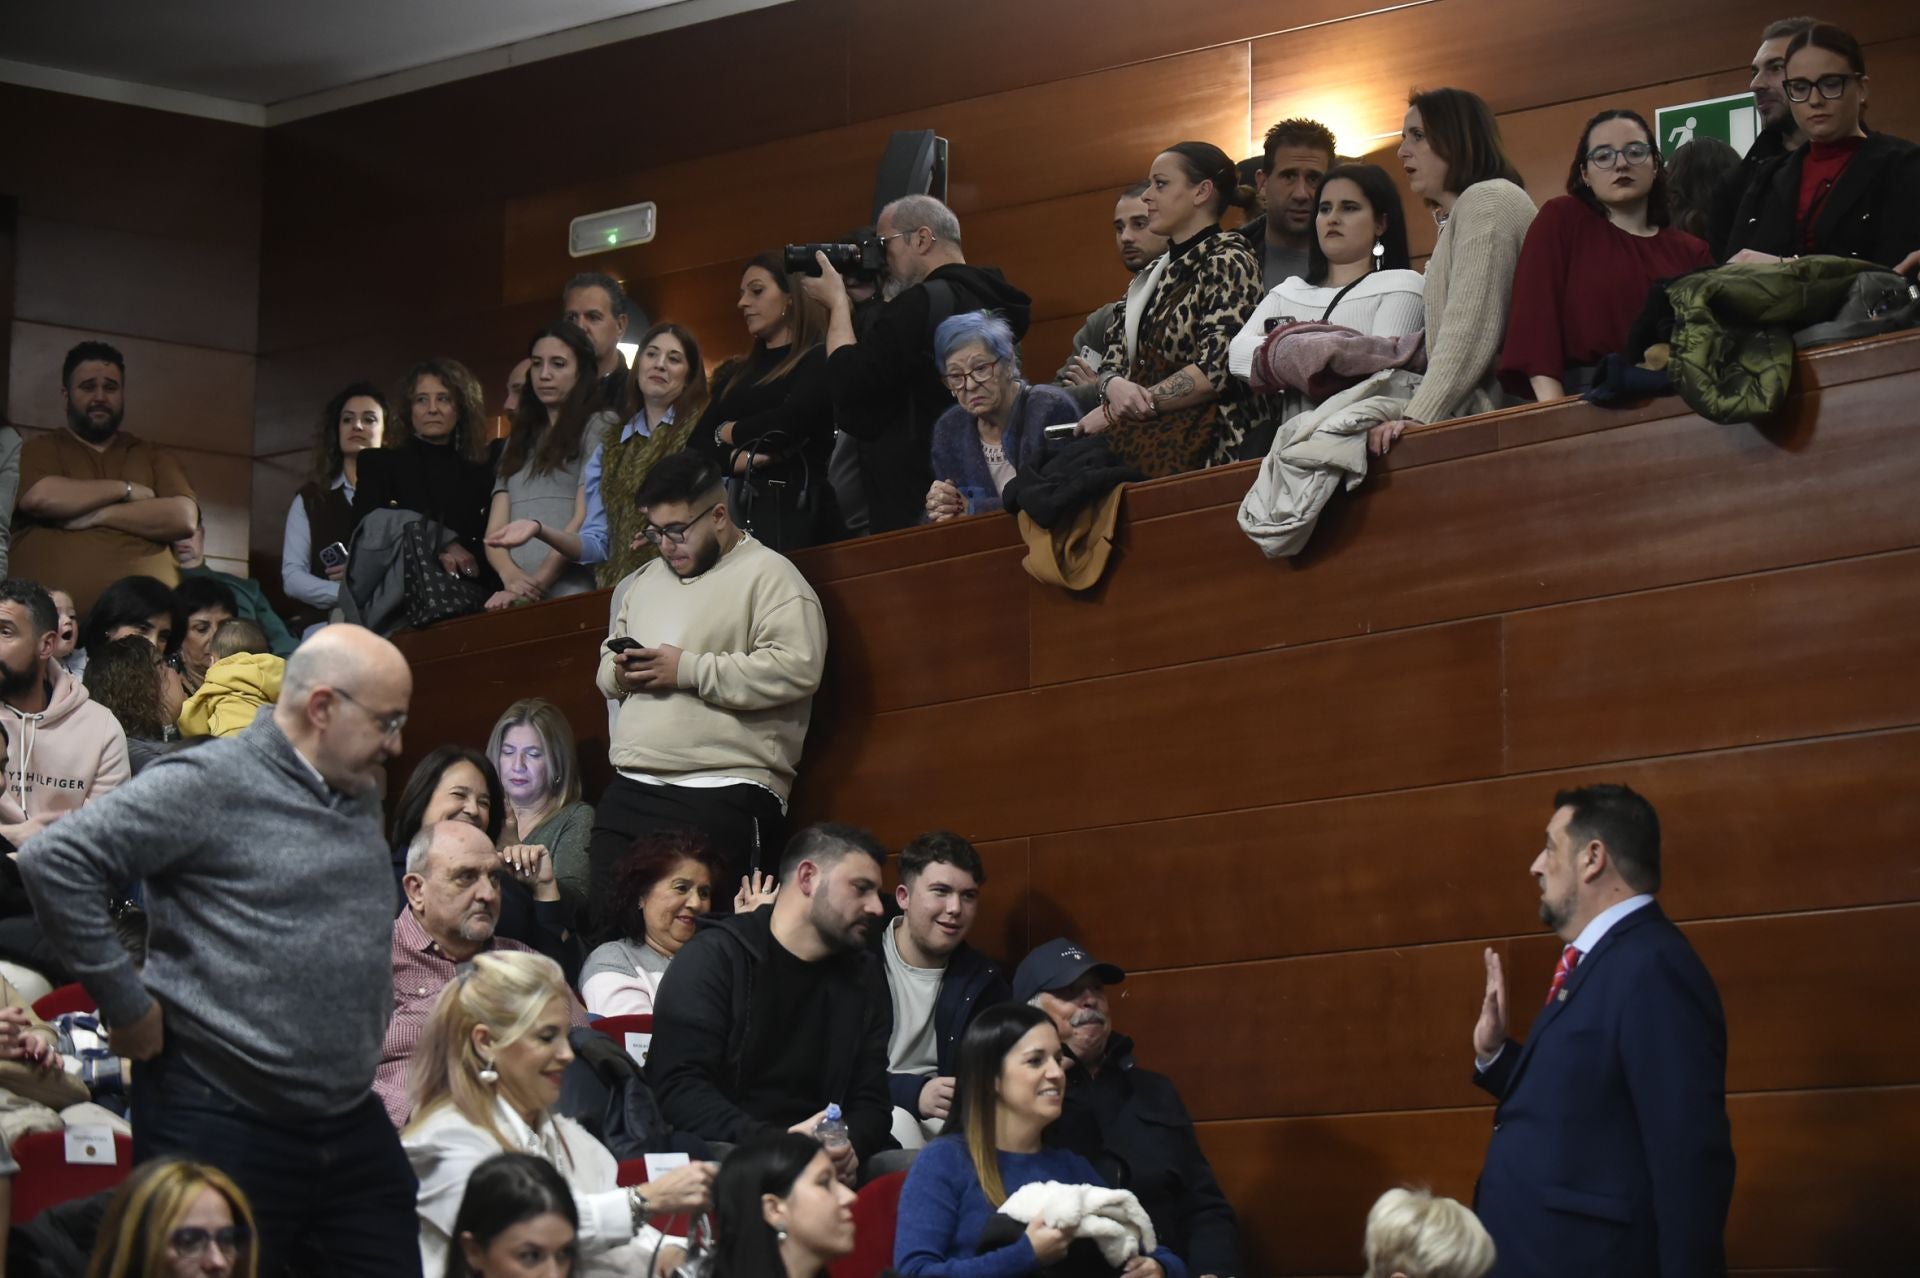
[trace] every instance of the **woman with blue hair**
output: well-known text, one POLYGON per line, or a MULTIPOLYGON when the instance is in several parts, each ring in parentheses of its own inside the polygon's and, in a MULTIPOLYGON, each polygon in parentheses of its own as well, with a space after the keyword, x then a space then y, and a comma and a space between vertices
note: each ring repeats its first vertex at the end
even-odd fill
POLYGON ((1076 424, 1082 414, 1066 392, 1052 385, 1031 385, 1022 378, 1010 324, 990 311, 952 315, 937 327, 934 338, 934 358, 957 402, 933 424, 932 467, 935 477, 926 499, 927 519, 932 523, 1002 508, 1000 493, 1017 472, 1038 463, 1048 452, 1047 426, 1076 424))

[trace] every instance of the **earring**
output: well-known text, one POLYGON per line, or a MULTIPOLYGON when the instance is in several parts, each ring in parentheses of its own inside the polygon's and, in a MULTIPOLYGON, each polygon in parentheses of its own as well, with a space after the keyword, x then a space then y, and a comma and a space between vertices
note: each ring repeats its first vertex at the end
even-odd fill
POLYGON ((775 1231, 777 1242, 783 1245, 788 1239, 788 1231, 783 1227, 776 1226, 775 1231))
POLYGON ((499 1074, 492 1061, 483 1061, 482 1067, 478 1072, 478 1080, 484 1084, 491 1085, 498 1083, 499 1074))
POLYGON ((1376 240, 1371 251, 1372 257, 1371 270, 1379 270, 1382 265, 1385 251, 1382 243, 1376 240))

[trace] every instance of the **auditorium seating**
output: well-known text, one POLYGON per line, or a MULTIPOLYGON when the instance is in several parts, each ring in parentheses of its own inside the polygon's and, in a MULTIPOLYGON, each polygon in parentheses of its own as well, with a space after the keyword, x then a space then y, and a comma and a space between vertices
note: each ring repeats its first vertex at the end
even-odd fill
MULTIPOLYGON (((1730 1018, 1729 1106, 1741 1168, 1728 1238, 1734 1268, 1825 1266, 1905 1255, 1905 1226, 1920 1204, 1905 1152, 1920 1136, 1920 1001, 1902 958, 1920 937, 1909 834, 1920 822, 1920 676, 1911 658, 1920 635, 1920 333, 1804 354, 1790 403, 1769 425, 1716 426, 1670 398, 1615 412, 1575 402, 1508 410, 1412 432, 1358 492, 1335 500, 1303 556, 1267 562, 1232 521, 1253 468, 1234 466, 1139 486, 1128 494, 1116 561, 1098 590, 1071 596, 1028 580, 1012 520, 989 516, 800 553, 830 618, 830 656, 792 819, 855 818, 894 845, 933 825, 978 841, 992 875, 974 940, 1003 960, 1063 931, 1133 973, 1115 1000, 1116 1027, 1181 1085, 1226 1191, 1244 1212, 1253 1269, 1284 1275, 1350 1271, 1367 1203, 1400 1180, 1469 1198, 1489 1125, 1466 1048, 1487 943, 1503 952, 1523 1022, 1553 964, 1528 873, 1557 786, 1598 779, 1626 780, 1658 803, 1667 828, 1666 904, 1717 976, 1730 1018)), ((408 751, 484 736, 500 706, 517 695, 551 696, 587 734, 606 723, 591 677, 607 604, 595 593, 403 637, 418 680, 408 751)), ((606 780, 603 737, 581 741, 589 794, 606 780)))
POLYGON ((853 1205, 855 1250, 832 1264, 828 1271, 830 1278, 875 1278, 891 1267, 895 1229, 898 1216, 900 1195, 907 1173, 897 1172, 878 1177, 860 1189, 853 1205))
POLYGON ((95 1006, 91 997, 79 983, 72 983, 54 989, 34 1002, 33 1011, 44 1020, 50 1020, 56 1016, 71 1012, 94 1012, 95 1006))
POLYGON ((43 1211, 58 1204, 113 1189, 129 1174, 132 1166, 132 1137, 115 1132, 112 1165, 68 1163, 65 1131, 47 1131, 26 1134, 15 1141, 9 1150, 21 1170, 12 1180, 11 1217, 13 1224, 26 1224, 43 1211))

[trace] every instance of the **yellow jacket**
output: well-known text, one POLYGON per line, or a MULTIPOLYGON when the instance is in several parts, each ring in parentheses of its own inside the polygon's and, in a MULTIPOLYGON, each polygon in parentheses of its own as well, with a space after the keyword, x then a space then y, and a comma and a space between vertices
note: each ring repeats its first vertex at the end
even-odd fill
POLYGON ((278 702, 285 668, 284 659, 267 654, 237 653, 212 664, 201 686, 185 703, 178 723, 184 737, 214 736, 223 737, 236 734, 252 723, 261 707, 278 702))

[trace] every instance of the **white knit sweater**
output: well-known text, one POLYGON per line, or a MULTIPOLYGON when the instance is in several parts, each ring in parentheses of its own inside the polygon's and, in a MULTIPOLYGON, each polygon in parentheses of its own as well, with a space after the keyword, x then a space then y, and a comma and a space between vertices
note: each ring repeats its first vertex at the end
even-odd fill
POLYGON ((1427 369, 1421 386, 1407 407, 1407 417, 1422 422, 1446 421, 1475 389, 1484 390, 1498 404, 1497 362, 1504 341, 1515 267, 1528 229, 1537 211, 1531 199, 1515 183, 1495 178, 1473 184, 1458 197, 1425 269, 1425 297, 1427 369))

